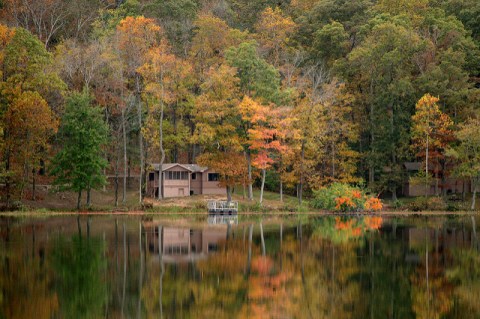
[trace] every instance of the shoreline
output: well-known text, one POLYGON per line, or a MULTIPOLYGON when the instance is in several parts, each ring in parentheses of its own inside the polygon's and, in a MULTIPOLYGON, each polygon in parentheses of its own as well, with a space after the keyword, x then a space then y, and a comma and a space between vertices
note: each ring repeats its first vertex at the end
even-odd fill
MULTIPOLYGON (((325 211, 319 211, 317 212, 257 212, 242 212, 232 215, 224 214, 224 216, 260 216, 275 217, 280 216, 284 217, 301 216, 319 216, 358 217, 373 216, 388 217, 429 216, 433 217, 440 216, 474 216, 480 214, 478 211, 459 211, 455 212, 433 211, 421 211, 417 212, 411 211, 393 211, 354 213, 344 213, 325 211)), ((24 212, 18 211, 16 212, 0 212, 0 217, 47 217, 70 216, 151 216, 209 216, 208 212, 170 212, 126 211, 115 211, 109 212, 101 211, 97 212, 91 211, 68 211, 50 212, 40 211, 24 212)))

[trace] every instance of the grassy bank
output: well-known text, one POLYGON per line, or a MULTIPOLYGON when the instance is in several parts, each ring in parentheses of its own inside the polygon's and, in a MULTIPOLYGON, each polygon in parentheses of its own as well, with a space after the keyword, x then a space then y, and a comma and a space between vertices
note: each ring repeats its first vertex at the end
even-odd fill
MULTIPOLYGON (((143 206, 139 204, 138 191, 133 189, 127 191, 124 203, 122 199, 122 193, 119 194, 118 206, 115 206, 115 195, 113 190, 108 189, 104 191, 92 191, 92 207, 84 207, 79 211, 75 210, 77 194, 70 192, 61 192, 57 193, 38 190, 38 200, 26 200, 22 201, 20 209, 13 212, 5 212, 1 215, 45 215, 49 216, 71 214, 107 214, 154 215, 158 214, 175 216, 181 214, 204 215, 207 211, 207 204, 209 200, 225 200, 225 195, 197 195, 178 198, 171 198, 160 200, 145 197, 143 206)), ((265 191, 262 206, 259 202, 260 193, 259 189, 254 189, 254 200, 250 201, 243 195, 243 189, 239 188, 234 193, 232 199, 239 202, 239 214, 267 214, 288 215, 293 213, 310 214, 332 214, 328 212, 312 208, 308 199, 304 200, 301 206, 298 205, 298 198, 284 194, 282 202, 278 193, 265 191)), ((415 215, 462 214, 471 213, 468 211, 470 198, 461 201, 457 200, 442 201, 438 196, 427 199, 421 197, 415 198, 402 198, 396 201, 384 200, 385 208, 381 215, 415 215)))

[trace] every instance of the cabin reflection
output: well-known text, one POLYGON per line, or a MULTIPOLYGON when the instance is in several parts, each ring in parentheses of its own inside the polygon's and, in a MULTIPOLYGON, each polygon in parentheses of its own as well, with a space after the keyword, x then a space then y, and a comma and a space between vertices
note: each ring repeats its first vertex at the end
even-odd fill
POLYGON ((174 227, 158 225, 145 225, 145 230, 147 233, 147 240, 150 253, 158 254, 162 261, 168 263, 181 263, 194 261, 204 259, 209 254, 217 251, 222 243, 226 241, 227 237, 227 229, 223 227, 219 228, 210 228, 196 229, 185 227, 174 227))

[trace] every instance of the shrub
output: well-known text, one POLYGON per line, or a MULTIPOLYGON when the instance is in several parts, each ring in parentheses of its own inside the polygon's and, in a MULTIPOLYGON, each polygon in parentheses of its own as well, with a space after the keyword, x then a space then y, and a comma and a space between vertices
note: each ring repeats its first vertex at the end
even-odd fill
POLYGON ((398 200, 396 200, 392 203, 392 207, 396 209, 401 209, 404 205, 404 203, 402 201, 397 199, 398 200))
POLYGON ((378 211, 382 210, 383 206, 379 198, 373 197, 371 197, 366 200, 364 207, 366 211, 378 211))
MULTIPOLYGON (((427 210, 438 211, 444 211, 448 209, 449 209, 449 207, 442 197, 438 197, 434 196, 436 197, 427 197, 429 198, 422 197, 418 197, 413 201, 407 205, 408 210, 415 211, 423 211, 427 210)), ((454 210, 454 208, 450 209, 454 210)))
POLYGON ((429 210, 439 211, 443 211, 447 209, 447 205, 443 198, 441 197, 430 197, 427 202, 427 206, 429 210))
POLYGON ((411 211, 416 211, 414 212, 426 210, 428 207, 428 202, 426 198, 424 197, 417 197, 411 202, 407 205, 407 209, 411 211))
POLYGON ((368 210, 366 211, 377 211, 383 208, 381 201, 377 198, 367 196, 364 191, 360 188, 341 183, 334 183, 327 187, 324 187, 314 192, 314 198, 312 202, 313 207, 323 209, 334 211, 351 212, 368 210))

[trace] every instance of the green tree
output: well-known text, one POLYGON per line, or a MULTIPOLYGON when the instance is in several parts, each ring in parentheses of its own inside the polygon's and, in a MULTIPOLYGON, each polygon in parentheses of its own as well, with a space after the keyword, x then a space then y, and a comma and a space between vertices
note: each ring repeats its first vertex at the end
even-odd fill
POLYGON ((58 294, 60 313, 71 318, 100 318, 105 310, 106 294, 106 284, 104 276, 107 265, 106 259, 104 253, 104 242, 99 238, 83 238, 80 236, 73 236, 70 241, 62 237, 54 244, 52 255, 52 262, 55 273, 55 284, 58 294))
POLYGON ((314 43, 313 48, 315 53, 314 55, 322 59, 330 65, 337 59, 344 56, 348 52, 350 45, 349 36, 342 24, 336 21, 332 21, 332 22, 324 26, 320 29, 314 33, 314 43))
POLYGON ((280 76, 278 71, 258 55, 257 50, 257 43, 253 41, 241 43, 238 47, 232 47, 227 50, 225 56, 229 65, 237 68, 237 76, 240 80, 240 89, 242 94, 272 102, 278 102, 281 100, 280 83, 280 76))
POLYGON ((145 9, 146 16, 152 16, 159 19, 159 21, 166 32, 169 42, 173 45, 176 52, 180 55, 186 56, 188 47, 192 36, 193 23, 196 17, 198 8, 198 1, 192 0, 155 0, 149 5, 145 9))
POLYGON ((342 74, 349 91, 353 93, 355 100, 355 114, 357 120, 366 123, 362 126, 361 141, 364 155, 363 171, 368 171, 368 181, 370 187, 385 187, 376 184, 380 178, 384 184, 395 191, 402 183, 397 178, 397 172, 402 162, 410 156, 408 147, 410 120, 412 108, 417 98, 412 79, 416 67, 411 56, 416 56, 422 48, 422 39, 412 31, 408 23, 399 18, 388 18, 386 22, 383 17, 378 17, 371 22, 371 29, 362 44, 358 46, 348 54, 346 60, 336 62, 336 71, 342 74))
POLYGON ((96 189, 102 186, 106 182, 103 174, 103 170, 107 164, 103 156, 102 146, 107 143, 107 136, 108 128, 103 119, 101 109, 91 105, 91 98, 87 90, 82 93, 74 93, 68 98, 65 112, 60 129, 60 135, 63 145, 62 150, 57 154, 53 160, 53 169, 51 173, 55 178, 55 184, 60 186, 60 189, 72 190, 78 192, 77 209, 80 208, 82 191, 87 189, 87 205, 90 205, 90 193, 91 189, 96 189))
POLYGON ((477 188, 480 184, 480 119, 476 118, 472 118, 465 123, 461 124, 455 135, 459 142, 458 146, 448 151, 448 154, 459 160, 459 164, 454 171, 455 175, 470 179, 472 184, 473 192, 471 207, 473 211, 475 208, 475 204, 477 188))

